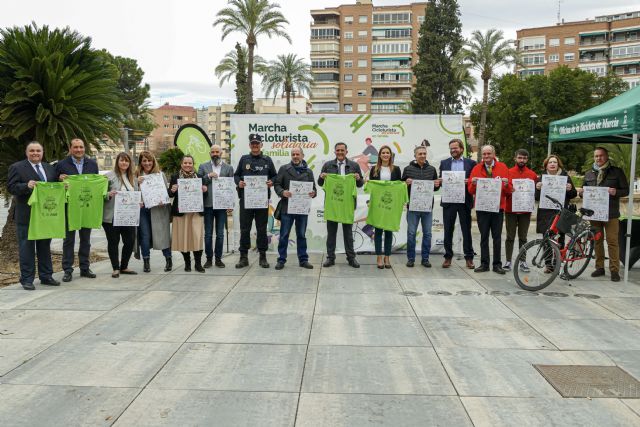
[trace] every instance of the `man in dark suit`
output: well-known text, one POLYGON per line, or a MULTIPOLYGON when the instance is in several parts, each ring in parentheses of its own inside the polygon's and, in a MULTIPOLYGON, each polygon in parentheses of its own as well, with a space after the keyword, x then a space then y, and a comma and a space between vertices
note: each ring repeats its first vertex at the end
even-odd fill
POLYGON ((57 174, 52 166, 42 161, 43 157, 43 148, 41 144, 35 141, 28 144, 26 148, 27 159, 15 163, 10 166, 8 174, 8 190, 14 196, 15 202, 14 218, 16 222, 17 235, 19 244, 20 274, 20 282, 25 290, 35 290, 33 283, 35 275, 35 258, 37 253, 38 263, 38 272, 41 285, 60 286, 59 282, 52 278, 53 270, 50 249, 51 239, 28 240, 28 233, 31 209, 28 202, 34 187, 38 181, 48 182, 57 180, 57 174))
POLYGON ((444 246, 445 250, 444 261, 442 267, 448 269, 451 265, 451 260, 453 256, 453 251, 452 246, 454 229, 457 217, 459 220, 463 238, 463 250, 467 268, 474 269, 475 267, 473 262, 474 254, 471 231, 471 210, 473 206, 473 198, 466 187, 471 171, 477 163, 473 160, 463 157, 464 145, 462 141, 456 138, 449 141, 449 146, 451 157, 440 162, 440 177, 442 180, 442 171, 465 171, 465 203, 441 203, 443 210, 444 236, 444 246))
MULTIPOLYGON (((59 180, 62 181, 70 175, 83 174, 99 174, 99 169, 97 163, 93 160, 85 156, 85 146, 83 140, 75 138, 71 140, 69 148, 70 155, 56 164, 56 172, 59 176, 59 180)), ((90 269, 90 261, 89 263, 91 229, 87 228, 81 228, 78 232, 80 239, 78 255, 80 267, 80 277, 95 278, 96 276, 90 269)), ((72 279, 74 256, 74 251, 76 231, 71 231, 67 230, 66 236, 63 242, 63 252, 62 267, 64 271, 63 282, 70 282, 72 279)))

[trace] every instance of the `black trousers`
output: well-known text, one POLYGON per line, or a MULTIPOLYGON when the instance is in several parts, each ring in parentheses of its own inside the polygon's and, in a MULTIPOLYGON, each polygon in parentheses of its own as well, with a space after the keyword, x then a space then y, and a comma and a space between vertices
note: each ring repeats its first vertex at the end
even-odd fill
MULTIPOLYGON (((87 228, 82 228, 77 231, 80 240, 78 254, 80 269, 81 271, 85 271, 89 269, 90 265, 89 257, 91 244, 90 240, 91 234, 91 229, 87 228)), ((65 272, 73 272, 75 239, 76 235, 76 231, 68 231, 67 229, 66 236, 63 241, 63 252, 62 267, 65 272)))
POLYGON ((53 271, 50 249, 51 239, 35 240, 28 240, 28 224, 22 224, 16 223, 17 235, 19 246, 20 276, 20 282, 23 284, 33 284, 35 273, 35 262, 37 254, 38 275, 41 281, 51 279, 53 271))
POLYGON ((257 233, 256 241, 256 245, 260 253, 266 252, 268 248, 267 230, 268 218, 268 209, 245 209, 241 199, 240 206, 240 211, 239 215, 240 219, 240 240, 239 251, 241 255, 247 255, 250 248, 251 242, 250 235, 253 221, 255 221, 257 233))
MULTIPOLYGON (((327 259, 335 260, 336 241, 338 228, 339 223, 331 221, 326 221, 327 227, 327 237, 326 241, 327 249, 327 259)), ((353 246, 352 224, 342 224, 343 238, 346 255, 348 261, 356 259, 356 255, 353 246)))
POLYGON ((103 222, 103 226, 107 238, 108 246, 108 252, 112 267, 113 270, 126 270, 134 248, 136 227, 128 226, 114 226, 110 223, 103 222), (119 248, 120 238, 122 238, 123 246, 121 256, 119 259, 119 248))
POLYGON ((489 233, 493 241, 493 266, 501 266, 501 234, 503 223, 504 214, 503 211, 497 212, 490 212, 476 211, 478 225, 481 237, 480 245, 481 247, 481 264, 484 266, 489 266, 490 262, 489 241, 489 233))
POLYGON ((453 235, 457 216, 459 219, 463 240, 463 250, 465 259, 473 260, 474 256, 474 252, 471 231, 471 209, 465 204, 449 204, 443 207, 444 242, 445 255, 443 256, 447 259, 451 259, 453 256, 452 241, 453 243, 453 235))

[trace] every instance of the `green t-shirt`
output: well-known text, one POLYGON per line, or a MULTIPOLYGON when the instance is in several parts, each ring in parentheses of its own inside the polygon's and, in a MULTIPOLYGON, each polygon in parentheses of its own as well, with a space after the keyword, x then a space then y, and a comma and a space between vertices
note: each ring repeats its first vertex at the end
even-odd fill
POLYGON ((364 191, 370 195, 368 214, 366 222, 374 227, 390 231, 398 231, 400 228, 400 223, 404 207, 409 200, 407 186, 403 181, 379 181, 375 180, 366 182, 364 191))
POLYGON ((329 221, 350 224, 354 223, 355 199, 357 196, 356 181, 353 174, 346 175, 328 174, 325 178, 323 189, 325 193, 324 220, 329 221))
POLYGON ((28 201, 31 211, 29 222, 28 237, 29 240, 36 240, 56 238, 65 238, 65 192, 64 183, 58 182, 37 182, 28 201))
POLYGON ((79 175, 69 175, 65 181, 68 183, 67 193, 68 213, 68 225, 70 231, 77 230, 83 228, 100 228, 102 223, 104 202, 108 189, 108 179, 104 176, 96 174, 81 174, 79 175))

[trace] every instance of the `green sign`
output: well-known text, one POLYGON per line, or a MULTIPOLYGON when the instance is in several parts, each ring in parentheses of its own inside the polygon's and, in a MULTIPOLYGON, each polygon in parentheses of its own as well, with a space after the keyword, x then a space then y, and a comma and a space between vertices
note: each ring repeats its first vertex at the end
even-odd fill
POLYGON ((198 126, 193 124, 186 124, 181 127, 176 134, 174 142, 176 146, 182 150, 186 154, 193 156, 194 160, 194 167, 196 171, 201 163, 204 163, 210 160, 209 150, 210 150, 211 143, 205 132, 198 126))

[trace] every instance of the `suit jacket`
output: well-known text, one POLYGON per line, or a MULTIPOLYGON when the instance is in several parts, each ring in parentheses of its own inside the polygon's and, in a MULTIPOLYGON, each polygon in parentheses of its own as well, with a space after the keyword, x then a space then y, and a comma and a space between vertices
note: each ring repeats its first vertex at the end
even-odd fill
POLYGON ((308 167, 304 172, 299 174, 295 169, 291 163, 288 163, 280 167, 274 183, 274 189, 276 193, 282 199, 280 200, 281 206, 281 213, 288 214, 288 198, 282 196, 283 192, 290 189, 290 181, 294 181, 313 182, 313 191, 317 191, 314 180, 313 171, 308 167))
MULTIPOLYGON (((463 157, 464 165, 465 177, 467 180, 470 176, 472 169, 477 165, 476 161, 468 158, 463 157)), ((442 171, 452 171, 452 158, 450 157, 440 162, 440 173, 439 177, 442 178, 442 171)), ((465 186, 465 204, 470 210, 473 206, 473 197, 465 186)), ((441 201, 441 206, 446 207, 454 204, 448 203, 442 203, 441 201)))
MULTIPOLYGON (((28 160, 17 161, 9 167, 7 184, 8 190, 14 197, 15 203, 14 218, 17 224, 29 224, 31 207, 27 204, 33 190, 28 188, 27 184, 29 180, 40 181, 40 178, 28 160)), ((41 166, 48 182, 58 182, 58 175, 55 170, 54 167, 45 162, 41 162, 41 166)))
MULTIPOLYGON (((59 161, 56 165, 55 169, 57 174, 74 175, 78 174, 77 169, 73 161, 72 156, 67 156, 67 157, 59 161)), ((95 160, 85 156, 83 168, 83 174, 99 174, 99 168, 95 160)))
MULTIPOLYGON (((198 176, 202 178, 203 184, 208 187, 208 191, 205 193, 203 193, 204 201, 204 207, 212 207, 212 200, 211 196, 212 188, 211 184, 213 180, 207 176, 213 171, 211 161, 200 164, 198 171, 198 176)), ((221 160, 219 177, 234 177, 234 170, 232 166, 227 164, 221 160)))

